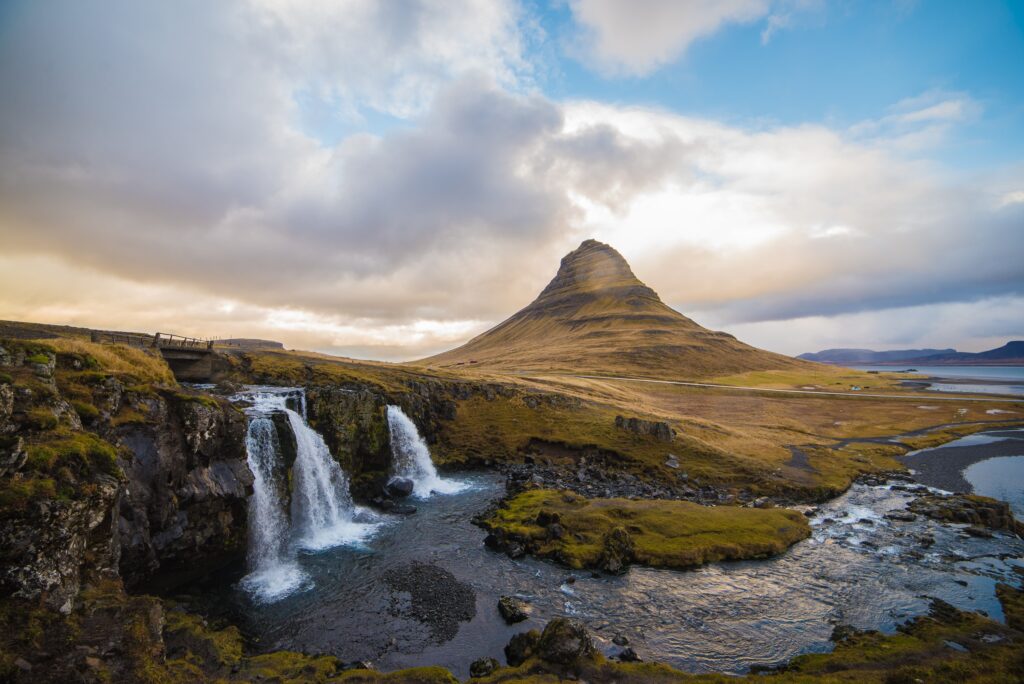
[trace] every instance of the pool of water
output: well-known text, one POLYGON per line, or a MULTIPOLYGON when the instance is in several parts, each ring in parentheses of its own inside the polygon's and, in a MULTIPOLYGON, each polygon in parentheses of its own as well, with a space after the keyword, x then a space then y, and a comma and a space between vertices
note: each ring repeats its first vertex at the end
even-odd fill
POLYGON ((1024 519, 1024 441, 1020 445, 1021 455, 996 457, 973 464, 964 470, 963 476, 971 485, 975 493, 1005 501, 1010 504, 1015 516, 1020 519, 1024 519))
POLYGON ((1012 568, 1024 558, 1024 542, 1006 534, 982 540, 961 534, 957 528, 922 519, 911 523, 888 522, 883 513, 905 507, 911 495, 884 487, 855 486, 846 494, 822 507, 812 520, 813 536, 774 560, 714 564, 688 572, 633 567, 624 577, 596 576, 528 558, 513 560, 483 547, 484 532, 470 520, 504 492, 496 476, 475 475, 462 478, 470 487, 459 493, 418 502, 415 516, 389 518, 364 543, 300 555, 297 560, 311 581, 305 589, 277 601, 258 603, 236 585, 237 578, 213 581, 192 590, 208 612, 230 615, 263 650, 290 649, 333 654, 346 661, 366 660, 383 670, 426 664, 442 664, 464 678, 473 659, 490 655, 504 662, 502 649, 512 635, 562 615, 584 620, 603 649, 612 652, 611 637, 622 633, 643 658, 665 662, 688 671, 741 673, 756 665, 778 665, 801 653, 829 650, 832 627, 841 623, 887 631, 928 609, 927 596, 939 597, 957 606, 1003 618, 993 592, 996 581, 1020 583, 1012 568), (461 624, 453 638, 439 644, 427 626, 395 609, 403 603, 382 578, 390 570, 405 568, 412 560, 438 565, 472 588, 476 596, 476 617, 461 624), (506 626, 495 609, 499 595, 516 594, 532 604, 531 619, 514 626, 506 626), (936 539, 931 547, 921 545, 922 534, 936 539))

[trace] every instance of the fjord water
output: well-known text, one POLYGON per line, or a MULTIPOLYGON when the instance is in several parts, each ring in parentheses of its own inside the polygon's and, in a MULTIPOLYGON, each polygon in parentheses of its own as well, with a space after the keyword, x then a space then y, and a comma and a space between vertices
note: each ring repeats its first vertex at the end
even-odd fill
POLYGON ((249 466, 254 476, 253 494, 250 502, 248 563, 249 573, 240 584, 259 601, 274 601, 311 584, 311 577, 298 566, 297 555, 300 550, 315 551, 343 544, 358 543, 372 533, 375 526, 372 514, 353 506, 347 478, 338 463, 334 460, 320 435, 306 424, 305 419, 287 405, 289 398, 305 409, 304 391, 291 388, 258 388, 234 397, 252 403, 247 410, 250 420, 246 442, 249 466), (292 470, 291 504, 289 512, 285 502, 289 487, 288 476, 278 433, 271 417, 275 412, 285 415, 296 441, 296 455, 292 470))
POLYGON ((854 365, 858 370, 885 372, 901 372, 913 367, 915 374, 928 376, 931 380, 928 389, 933 391, 1017 395, 1024 396, 1024 366, 896 366, 854 365))
POLYGON ((407 478, 414 483, 413 496, 420 498, 429 497, 432 493, 441 494, 453 494, 464 489, 466 485, 459 481, 441 478, 432 461, 427 444, 421 436, 412 420, 397 406, 389 405, 386 410, 390 434, 393 460, 392 477, 407 478))

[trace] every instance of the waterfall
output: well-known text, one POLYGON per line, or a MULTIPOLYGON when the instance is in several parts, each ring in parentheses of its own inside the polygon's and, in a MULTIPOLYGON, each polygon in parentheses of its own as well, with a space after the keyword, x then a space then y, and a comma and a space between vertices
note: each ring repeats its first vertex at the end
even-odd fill
POLYGON ((398 406, 390 405, 386 407, 393 459, 392 476, 398 478, 407 478, 414 483, 413 495, 419 498, 428 498, 432 493, 451 494, 465 489, 466 485, 458 481, 442 479, 438 474, 432 460, 427 446, 414 424, 398 406))
POLYGON ((296 543, 304 549, 315 550, 361 540, 368 534, 373 526, 355 521, 355 509, 349 490, 349 482, 344 472, 334 459, 320 434, 308 426, 299 414, 291 409, 284 408, 297 443, 297 453, 293 471, 292 524, 297 534, 296 543))
MULTIPOLYGON (((260 388, 235 397, 253 402, 246 412, 250 417, 246 441, 248 464, 254 476, 253 492, 249 508, 248 574, 240 584, 259 601, 272 602, 310 583, 307 576, 300 568, 297 559, 297 550, 318 550, 363 540, 376 525, 364 521, 371 515, 353 505, 346 476, 329 451, 321 436, 307 425, 303 417, 287 406, 288 396, 296 392, 291 389, 260 388), (271 415, 284 413, 296 439, 296 457, 292 468, 290 521, 286 501, 289 485, 287 469, 282 456, 280 441, 271 415)), ((305 395, 300 391, 300 407, 305 408, 305 395)))

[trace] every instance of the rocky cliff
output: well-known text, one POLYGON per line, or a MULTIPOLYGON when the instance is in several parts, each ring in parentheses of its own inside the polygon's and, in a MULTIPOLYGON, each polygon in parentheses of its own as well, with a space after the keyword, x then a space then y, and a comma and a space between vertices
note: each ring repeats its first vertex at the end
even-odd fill
POLYGON ((0 557, 0 596, 39 601, 66 614, 72 610, 83 583, 123 577, 128 586, 169 586, 244 555, 246 532, 246 499, 253 481, 246 465, 244 416, 228 403, 185 391, 167 382, 110 369, 86 351, 86 343, 38 343, 0 339, 0 557))

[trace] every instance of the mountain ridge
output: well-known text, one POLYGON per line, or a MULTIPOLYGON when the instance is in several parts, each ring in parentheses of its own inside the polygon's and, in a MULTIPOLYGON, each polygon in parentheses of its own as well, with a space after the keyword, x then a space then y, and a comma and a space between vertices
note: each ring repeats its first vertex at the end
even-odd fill
POLYGON ((1024 340, 1013 340, 1000 347, 980 352, 959 352, 954 349, 936 350, 895 350, 878 352, 870 350, 840 348, 823 350, 819 352, 801 354, 797 358, 805 360, 834 365, 860 364, 871 365, 904 365, 908 364, 927 365, 1024 365, 1024 340))
POLYGON ((727 333, 708 330, 665 304, 654 290, 639 280, 623 257, 610 246, 595 240, 586 240, 562 259, 556 275, 532 302, 502 322, 455 349, 415 362, 420 365, 447 367, 464 366, 497 371, 545 371, 648 376, 669 373, 674 377, 708 377, 752 371, 805 367, 805 362, 746 345, 727 333))

